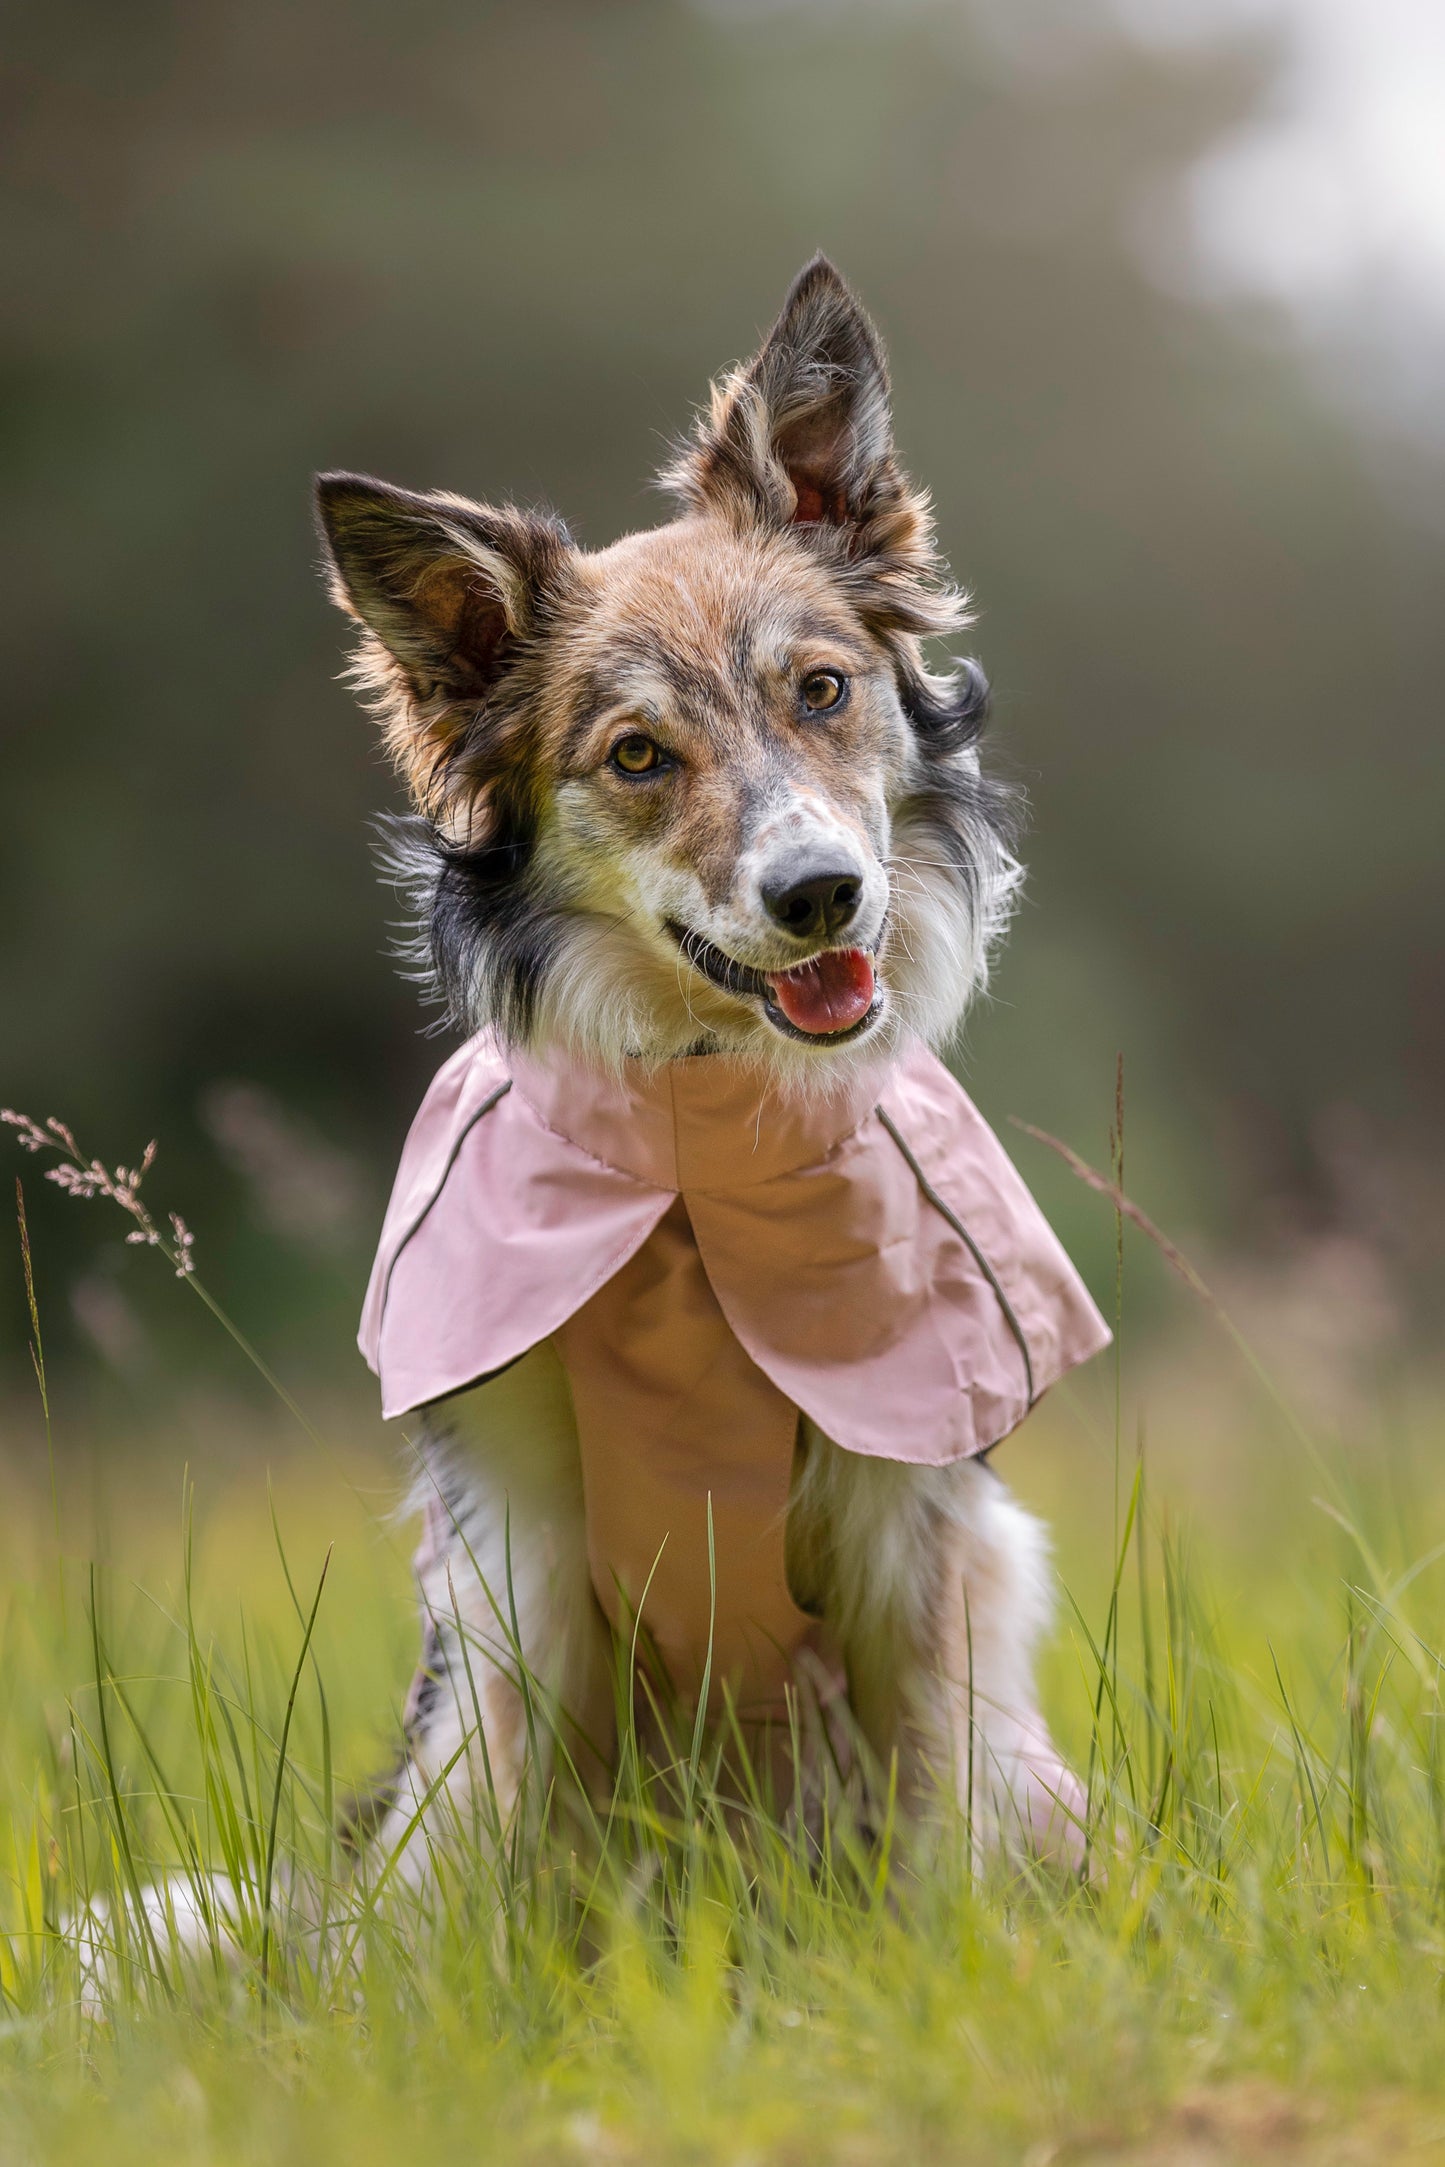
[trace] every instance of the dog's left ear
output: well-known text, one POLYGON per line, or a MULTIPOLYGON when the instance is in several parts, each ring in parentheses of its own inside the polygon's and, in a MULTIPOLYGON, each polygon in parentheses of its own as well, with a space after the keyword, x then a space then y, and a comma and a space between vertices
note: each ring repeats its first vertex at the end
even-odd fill
POLYGON ((838 566, 847 566, 861 606, 881 623, 906 632, 944 630, 959 618, 940 585, 928 499, 899 469, 893 446, 886 362, 879 336, 856 297, 831 262, 819 254, 799 274, 757 355, 714 385, 709 413, 700 418, 693 439, 660 479, 691 511, 720 513, 736 521, 795 530, 819 543, 838 566))
POLYGON ((865 519, 881 468, 893 458, 888 379, 881 341, 856 298, 828 259, 818 256, 798 275, 774 327, 745 373, 745 387, 724 424, 743 420, 746 407, 753 408, 741 433, 750 452, 781 472, 792 495, 791 508, 783 498, 780 506, 794 523, 845 526, 865 519))
POLYGON ((755 357, 714 386, 710 411, 664 482, 695 508, 729 509, 779 524, 850 526, 866 517, 873 488, 892 458, 886 365, 880 341, 861 306, 833 265, 820 254, 797 276, 776 322, 755 357))

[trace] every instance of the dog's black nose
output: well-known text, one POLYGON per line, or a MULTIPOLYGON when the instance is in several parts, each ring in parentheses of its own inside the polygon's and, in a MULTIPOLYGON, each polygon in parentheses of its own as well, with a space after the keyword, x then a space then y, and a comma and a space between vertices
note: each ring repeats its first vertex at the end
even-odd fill
POLYGON ((808 872, 761 885, 762 900, 771 917, 788 932, 800 938, 819 938, 837 933, 851 921, 861 900, 862 882, 857 872, 835 868, 808 872))

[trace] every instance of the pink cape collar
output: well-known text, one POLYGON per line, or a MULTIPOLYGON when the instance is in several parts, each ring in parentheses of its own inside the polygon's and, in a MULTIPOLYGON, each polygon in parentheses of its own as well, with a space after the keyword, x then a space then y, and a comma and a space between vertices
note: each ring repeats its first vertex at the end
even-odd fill
POLYGON ((641 1250, 680 1194, 707 1279, 735 1339, 775 1386, 843 1449, 933 1465, 986 1449, 1010 1431, 1052 1381, 1108 1343, 1109 1330, 1002 1147, 948 1071, 921 1046, 829 1097, 799 1101, 767 1093, 745 1067, 717 1055, 602 1073, 504 1048, 486 1031, 455 1052, 429 1087, 404 1149, 364 1309, 359 1345, 381 1381, 384 1414, 396 1417, 478 1382, 558 1331, 641 1250))

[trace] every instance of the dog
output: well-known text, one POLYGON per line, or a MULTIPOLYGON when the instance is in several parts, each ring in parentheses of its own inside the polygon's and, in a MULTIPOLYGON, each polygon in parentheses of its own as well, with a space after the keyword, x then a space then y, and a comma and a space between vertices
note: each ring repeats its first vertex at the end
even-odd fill
POLYGON ((883 347, 861 304, 821 256, 804 268, 756 356, 727 374, 660 480, 677 507, 670 521, 590 552, 553 516, 333 472, 316 484, 328 586, 358 632, 352 680, 376 718, 415 810, 392 825, 392 863, 416 910, 411 961, 469 1041, 441 1073, 409 1143, 372 1286, 363 1342, 420 1461, 422 1661, 406 1705, 404 1756, 357 1835, 417 1886, 433 1871, 442 1819, 503 1832, 528 1788, 586 1752, 607 1780, 618 1641, 688 1706, 729 1707, 775 1750, 808 1679, 920 1815, 940 1786, 965 1809, 975 1845, 1080 1855, 1086 1802, 1039 1712, 1032 1662, 1051 1610, 1047 1540, 983 1457, 1053 1378, 1109 1335, 1000 1149, 934 1058, 982 987, 1018 889, 1013 800, 979 762, 988 686, 973 661, 931 670, 923 644, 969 621, 937 550, 928 500, 897 463, 883 347))

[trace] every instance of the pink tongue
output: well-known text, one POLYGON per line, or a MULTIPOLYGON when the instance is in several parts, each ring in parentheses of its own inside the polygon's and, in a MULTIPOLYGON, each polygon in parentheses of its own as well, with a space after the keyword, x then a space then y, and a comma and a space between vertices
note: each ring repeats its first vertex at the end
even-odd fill
POLYGON ((788 972, 769 975, 768 982, 773 1001, 795 1028, 812 1035, 834 1034, 852 1027, 866 1015, 874 1000, 874 975, 870 957, 859 949, 827 952, 788 972))

